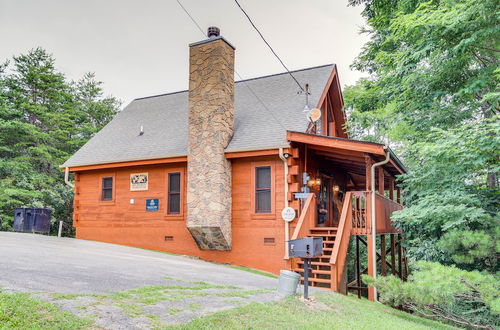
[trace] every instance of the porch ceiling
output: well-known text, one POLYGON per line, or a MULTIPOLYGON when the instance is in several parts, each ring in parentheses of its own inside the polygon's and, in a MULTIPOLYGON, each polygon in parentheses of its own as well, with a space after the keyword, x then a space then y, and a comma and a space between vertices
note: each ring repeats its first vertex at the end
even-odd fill
MULTIPOLYGON (((334 137, 330 137, 287 131, 287 137, 289 141, 306 145, 308 150, 312 150, 317 157, 323 159, 327 162, 324 166, 333 166, 341 169, 351 174, 355 183, 364 186, 365 182, 366 168, 365 157, 368 156, 372 158, 375 163, 384 160, 387 152, 391 152, 390 162, 383 166, 385 171, 393 176, 406 173, 405 167, 393 152, 386 145, 375 143, 334 137)), ((385 178, 387 183, 389 178, 385 178)))

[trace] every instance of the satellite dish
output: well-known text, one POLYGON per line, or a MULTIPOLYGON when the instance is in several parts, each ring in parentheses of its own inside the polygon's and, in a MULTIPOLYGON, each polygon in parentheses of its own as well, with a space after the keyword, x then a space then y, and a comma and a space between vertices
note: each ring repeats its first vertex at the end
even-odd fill
POLYGON ((307 112, 307 117, 309 121, 314 122, 318 121, 320 119, 321 115, 321 110, 316 108, 309 110, 308 114, 307 112))

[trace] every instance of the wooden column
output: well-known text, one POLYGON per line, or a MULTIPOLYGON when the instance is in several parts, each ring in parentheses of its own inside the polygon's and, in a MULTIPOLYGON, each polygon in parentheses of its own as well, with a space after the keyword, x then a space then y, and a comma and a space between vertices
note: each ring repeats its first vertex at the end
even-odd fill
POLYGON ((399 187, 396 188, 397 192, 397 196, 396 199, 397 203, 401 204, 401 191, 399 187))
POLYGON ((395 275, 397 274, 396 269, 396 249, 395 234, 390 234, 391 253, 391 270, 393 275, 395 275))
POLYGON ((371 172, 371 166, 373 165, 373 161, 371 157, 369 155, 365 154, 365 179, 366 177, 365 190, 367 191, 371 191, 371 175, 370 170, 371 172))
POLYGON ((391 176, 389 178, 389 198, 392 200, 394 200, 394 178, 395 177, 391 176))
POLYGON ((387 275, 386 268, 386 245, 385 234, 382 234, 380 237, 381 251, 381 272, 382 276, 386 276, 387 275))
POLYGON ((385 190, 384 181, 384 170, 382 166, 380 166, 376 169, 378 169, 378 189, 379 194, 384 195, 385 190))
MULTIPOLYGON (((371 234, 367 234, 367 246, 368 266, 368 270, 367 272, 369 276, 374 277, 375 277, 375 268, 374 268, 376 260, 372 257, 373 255, 373 239, 371 234)), ((375 301, 375 289, 373 286, 369 286, 368 289, 368 299, 371 301, 375 301)))
POLYGON ((356 284, 358 288, 357 290, 358 298, 361 298, 361 276, 360 271, 361 273, 360 266, 360 251, 359 242, 359 238, 356 234, 355 238, 356 242, 356 284))
MULTIPOLYGON (((367 250, 368 268, 367 272, 369 276, 375 277, 376 276, 375 272, 376 260, 373 256, 374 255, 373 246, 373 239, 371 233, 371 221, 372 217, 371 212, 371 201, 370 194, 367 194, 366 213, 366 218, 369 223, 368 228, 370 228, 367 235, 367 250)), ((371 187, 371 167, 373 164, 373 159, 367 154, 365 154, 366 189, 365 190, 369 192, 376 187, 371 187)), ((369 285, 368 290, 368 299, 371 301, 375 301, 375 288, 369 285)))
POLYGON ((401 234, 397 234, 397 245, 398 263, 398 268, 399 276, 402 280, 403 279, 402 260, 402 251, 401 238, 401 234))

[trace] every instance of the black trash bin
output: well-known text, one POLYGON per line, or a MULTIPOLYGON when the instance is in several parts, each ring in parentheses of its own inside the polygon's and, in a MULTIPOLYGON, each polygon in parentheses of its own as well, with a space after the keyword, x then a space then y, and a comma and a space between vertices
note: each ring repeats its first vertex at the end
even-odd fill
POLYGON ((14 210, 14 232, 22 232, 39 233, 48 234, 50 231, 50 222, 52 210, 44 208, 18 208, 14 210))

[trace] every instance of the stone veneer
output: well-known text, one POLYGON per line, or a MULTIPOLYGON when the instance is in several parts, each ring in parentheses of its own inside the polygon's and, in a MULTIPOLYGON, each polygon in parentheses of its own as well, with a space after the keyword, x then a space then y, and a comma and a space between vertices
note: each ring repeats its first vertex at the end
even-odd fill
POLYGON ((225 149, 229 143, 233 134, 234 98, 234 48, 221 37, 216 37, 190 45, 189 86, 189 125, 187 179, 187 227, 200 249, 219 250, 230 250, 232 237, 231 228, 231 163, 225 157, 225 149))

